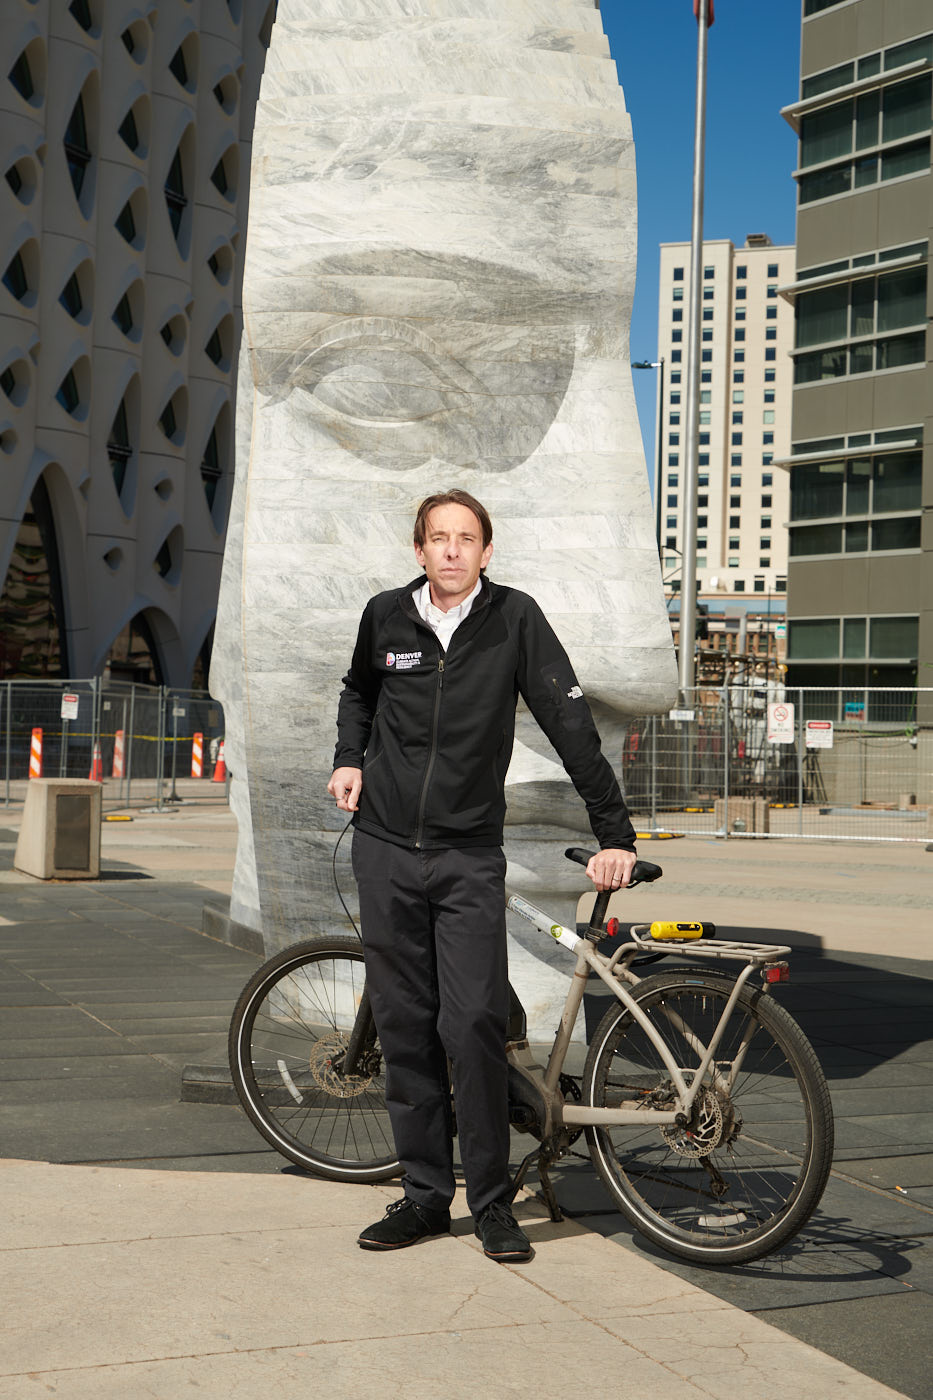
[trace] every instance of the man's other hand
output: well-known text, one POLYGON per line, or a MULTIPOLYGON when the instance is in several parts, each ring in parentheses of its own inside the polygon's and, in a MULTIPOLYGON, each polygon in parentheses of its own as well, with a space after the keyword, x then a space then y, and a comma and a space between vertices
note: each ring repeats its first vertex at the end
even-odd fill
POLYGON ((603 849, 592 857, 586 868, 586 875, 595 883, 597 890, 617 890, 628 885, 637 858, 635 853, 626 849, 603 849))
POLYGON ((362 787, 362 771, 354 767, 342 767, 335 770, 327 785, 327 790, 334 796, 338 810, 349 812, 355 812, 358 808, 358 802, 362 787))

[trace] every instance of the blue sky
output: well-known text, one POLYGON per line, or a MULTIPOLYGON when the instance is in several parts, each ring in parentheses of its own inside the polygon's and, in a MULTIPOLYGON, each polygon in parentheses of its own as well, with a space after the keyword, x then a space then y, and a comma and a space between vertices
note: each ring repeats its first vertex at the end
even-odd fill
MULTIPOLYGON (((749 232, 767 232, 775 243, 792 243, 795 230, 795 186, 789 175, 796 162, 796 138, 778 111, 798 93, 801 8, 797 0, 715 0, 715 21, 709 32, 704 237, 731 239, 740 246, 749 232)), ((690 238, 697 32, 691 0, 601 0, 602 17, 633 121, 638 175, 639 223, 638 268, 630 350, 633 360, 656 358, 657 339, 658 244, 690 238)), ((649 470, 653 478, 656 371, 633 372, 649 470)))

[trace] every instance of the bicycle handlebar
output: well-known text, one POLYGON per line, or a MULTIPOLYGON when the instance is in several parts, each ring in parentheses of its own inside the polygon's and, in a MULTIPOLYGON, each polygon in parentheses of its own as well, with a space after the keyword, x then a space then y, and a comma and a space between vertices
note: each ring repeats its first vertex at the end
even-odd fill
MULTIPOLYGON (((614 891, 604 890, 597 893, 587 931, 589 936, 601 936, 608 909, 608 905, 614 891)), ((629 884, 626 888, 631 888, 637 884, 651 882, 661 878, 662 868, 647 861, 638 860, 634 866, 629 884)), ((578 847, 570 847, 565 850, 565 856, 576 863, 586 866, 595 853, 578 847)))
MULTIPOLYGON (((629 885, 625 888, 632 888, 637 884, 655 881, 662 876, 663 872, 661 867, 647 861, 637 860, 633 870, 629 885)), ((596 853, 577 847, 570 847, 565 850, 565 857, 585 867, 596 853)))

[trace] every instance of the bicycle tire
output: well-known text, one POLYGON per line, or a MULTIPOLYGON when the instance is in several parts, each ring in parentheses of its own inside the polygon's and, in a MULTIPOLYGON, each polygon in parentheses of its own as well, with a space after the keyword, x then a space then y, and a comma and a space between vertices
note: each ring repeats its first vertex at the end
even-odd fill
POLYGON ((298 943, 280 952, 258 969, 243 990, 234 1009, 228 1037, 228 1055, 234 1085, 244 1111, 264 1138, 293 1163, 334 1180, 370 1183, 401 1174, 385 1104, 385 1079, 378 1042, 356 1076, 341 1074, 339 1060, 355 1018, 365 980, 362 946, 355 938, 330 937, 298 943))
MULTIPOLYGON (((828 1088, 816 1055, 798 1023, 769 993, 744 986, 715 1053, 720 1081, 714 1089, 712 1074, 695 1102, 695 1116, 686 1130, 658 1125, 586 1128, 587 1142, 596 1171, 623 1214, 639 1232, 671 1254, 694 1263, 714 1265, 749 1262, 778 1248, 800 1229, 818 1205, 830 1171, 833 1146, 833 1120, 828 1088), (734 1059, 747 1034, 744 1058, 737 1069, 734 1059)), ((654 1044, 626 1007, 619 1003, 608 1011, 595 1032, 584 1070, 583 1103, 609 1108, 623 1100, 670 1100, 670 1077, 654 1044)), ((700 1056, 671 1017, 679 1017, 705 1047, 734 984, 731 978, 701 969, 679 969, 645 978, 632 993, 670 1049, 677 1066, 689 1072, 699 1066, 700 1056)))

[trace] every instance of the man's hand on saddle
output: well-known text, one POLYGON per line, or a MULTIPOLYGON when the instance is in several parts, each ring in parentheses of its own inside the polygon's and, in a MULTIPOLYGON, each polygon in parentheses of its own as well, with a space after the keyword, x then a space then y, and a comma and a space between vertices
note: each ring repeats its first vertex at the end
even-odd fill
POLYGON ((342 767, 335 769, 327 785, 327 790, 335 797, 337 809, 347 812, 355 812, 358 808, 358 802, 362 787, 362 771, 354 767, 342 767))
POLYGON ((594 883, 598 890, 617 890, 628 885, 637 858, 635 852, 625 849, 603 849, 591 858, 586 868, 586 874, 594 883))

